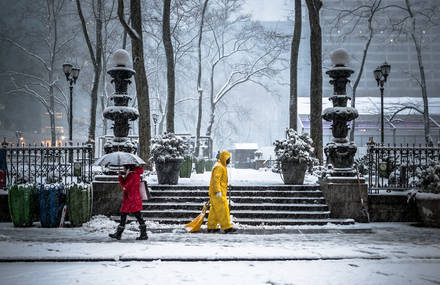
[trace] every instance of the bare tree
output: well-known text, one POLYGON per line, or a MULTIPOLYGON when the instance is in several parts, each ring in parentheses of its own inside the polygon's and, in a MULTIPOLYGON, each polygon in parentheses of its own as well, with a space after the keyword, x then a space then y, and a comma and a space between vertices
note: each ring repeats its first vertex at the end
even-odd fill
POLYGON ((136 72, 135 76, 136 92, 140 117, 138 122, 139 128, 140 157, 144 159, 147 163, 147 168, 152 168, 149 161, 150 153, 151 128, 150 117, 150 108, 148 84, 144 61, 144 51, 142 29, 142 25, 141 4, 140 0, 130 0, 130 10, 131 26, 129 26, 125 20, 124 13, 124 4, 123 0, 118 0, 118 17, 124 29, 131 38, 133 67, 136 72))
MULTIPOLYGON (((106 2, 107 5, 104 5, 103 10, 103 19, 102 48, 102 64, 101 87, 101 94, 99 98, 101 109, 102 114, 108 103, 108 90, 110 87, 107 83, 107 78, 106 73, 107 69, 107 65, 113 52, 120 43, 118 39, 120 37, 121 29, 120 23, 115 14, 115 7, 117 10, 117 0, 112 0, 111 3, 106 2)), ((102 123, 103 135, 106 135, 108 127, 107 119, 102 116, 102 123)))
POLYGON ((393 8, 403 13, 399 16, 391 19, 394 32, 399 36, 403 34, 410 38, 414 45, 416 51, 419 71, 419 78, 415 78, 421 89, 421 94, 423 101, 423 112, 424 122, 425 140, 427 144, 432 145, 433 143, 430 134, 430 121, 428 95, 425 72, 424 68, 422 50, 422 44, 424 36, 422 29, 425 30, 438 25, 435 21, 438 16, 439 10, 438 3, 433 2, 433 6, 428 6, 427 3, 419 3, 415 4, 409 0, 402 0, 404 5, 389 5, 388 7, 393 8))
POLYGON ((248 83, 256 84, 264 88, 268 91, 270 88, 265 84, 264 79, 273 79, 276 74, 284 68, 281 63, 283 60, 282 56, 287 49, 287 41, 289 37, 270 31, 266 31, 259 23, 251 22, 248 15, 237 15, 236 11, 239 10, 242 4, 240 1, 233 1, 223 0, 208 22, 212 36, 212 44, 209 48, 211 53, 210 66, 210 116, 206 133, 207 136, 212 137, 213 133, 213 126, 215 122, 216 107, 224 98, 239 86, 248 83), (222 68, 222 71, 227 74, 219 88, 216 89, 216 85, 215 80, 219 78, 216 72, 218 68, 222 68))
MULTIPOLYGON (((371 0, 366 3, 362 0, 362 4, 355 5, 354 7, 349 9, 345 8, 341 9, 328 9, 333 12, 337 12, 336 16, 332 21, 334 28, 339 31, 349 26, 348 30, 344 31, 342 35, 342 40, 346 37, 354 34, 353 32, 366 26, 368 30, 365 37, 361 37, 365 42, 358 72, 352 88, 352 97, 351 106, 355 109, 356 95, 357 89, 362 78, 365 65, 370 45, 374 37, 377 33, 378 27, 377 28, 378 22, 376 19, 381 11, 382 11, 386 8, 382 6, 382 0, 371 0)), ((354 141, 355 123, 353 119, 350 132, 350 141, 354 141)), ((363 36, 365 33, 361 33, 363 36)))
POLYGON ((82 28, 85 40, 87 45, 94 70, 94 75, 93 86, 91 92, 90 124, 89 127, 89 141, 94 142, 96 133, 96 114, 98 98, 98 92, 100 79, 102 68, 102 60, 103 42, 102 38, 103 18, 103 5, 102 0, 96 0, 97 6, 95 10, 95 0, 92 0, 92 8, 94 17, 95 25, 95 44, 94 48, 90 39, 86 23, 82 10, 80 0, 76 0, 77 9, 79 17, 81 21, 82 28))
POLYGON ((310 31, 311 31, 310 36, 311 73, 310 88, 310 129, 311 133, 310 136, 312 138, 316 156, 322 164, 323 159, 323 140, 322 117, 321 118, 322 110, 322 38, 320 22, 320 10, 322 6, 322 1, 318 0, 305 0, 308 8, 310 31))
POLYGON ((67 37, 61 37, 59 33, 59 24, 60 18, 64 5, 64 1, 47 0, 45 10, 47 13, 43 24, 46 29, 44 35, 41 37, 44 41, 48 50, 40 55, 25 46, 10 38, 2 35, 1 38, 15 47, 28 57, 39 63, 42 71, 37 75, 25 72, 11 71, 2 74, 10 77, 13 88, 7 93, 24 93, 29 95, 39 101, 44 107, 49 115, 51 135, 51 145, 56 146, 55 109, 56 105, 61 105, 68 114, 68 101, 66 96, 57 83, 59 79, 56 73, 56 64, 58 64, 59 56, 63 49, 74 39, 75 35, 67 34, 67 37))
POLYGON ((298 69, 298 57, 301 38, 302 22, 302 5, 301 0, 295 0, 295 7, 294 28, 291 46, 290 71, 290 93, 289 116, 289 128, 294 128, 292 129, 297 130, 297 122, 298 112, 297 108, 298 87, 297 75, 298 69))
MULTIPOLYGON (((176 89, 174 105, 175 111, 182 115, 187 112, 187 108, 178 106, 188 106, 183 103, 196 100, 190 87, 192 80, 195 78, 194 73, 196 72, 194 62, 196 58, 195 54, 194 43, 198 36, 198 30, 199 22, 194 19, 199 19, 201 12, 199 0, 176 0, 171 2, 170 11, 170 32, 173 50, 175 76, 175 84, 180 87, 176 89)), ((149 1, 149 5, 144 9, 144 33, 148 34, 149 39, 146 43, 146 49, 149 55, 147 60, 150 67, 148 77, 152 79, 151 92, 155 110, 160 114, 158 125, 159 132, 162 132, 168 115, 168 97, 162 95, 167 93, 167 87, 164 83, 167 82, 167 75, 163 66, 166 65, 166 57, 164 53, 162 34, 163 30, 163 0, 149 1)), ((194 112, 188 113, 192 116, 194 112)))
POLYGON ((202 41, 202 37, 204 24, 204 20, 207 7, 208 3, 208 0, 205 0, 203 5, 201 18, 200 23, 199 31, 198 50, 198 69, 197 86, 197 90, 199 94, 198 103, 198 111, 196 131, 196 137, 195 156, 198 157, 199 155, 200 140, 201 124, 202 118, 203 94, 203 90, 201 85, 202 77, 202 58, 201 53, 202 41))

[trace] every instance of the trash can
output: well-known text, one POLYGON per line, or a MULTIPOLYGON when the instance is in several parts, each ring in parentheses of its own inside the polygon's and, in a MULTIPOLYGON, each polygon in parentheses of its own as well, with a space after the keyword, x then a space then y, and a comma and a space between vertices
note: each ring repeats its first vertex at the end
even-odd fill
POLYGON ((207 171, 211 171, 214 165, 215 161, 213 160, 206 160, 205 163, 205 170, 207 171))
POLYGON ((32 226, 33 222, 34 214, 34 200, 35 186, 32 184, 15 184, 9 187, 8 196, 8 203, 10 216, 13 223, 15 227, 25 227, 32 226))
POLYGON ((205 169, 205 160, 203 159, 197 159, 195 163, 195 167, 196 171, 197 174, 201 174, 204 173, 205 169))
POLYGON ((63 209, 65 205, 66 197, 64 185, 60 183, 54 184, 40 184, 39 194, 40 216, 41 227, 59 227, 61 219, 63 209))
POLYGON ((191 177, 192 167, 192 159, 190 156, 186 156, 188 157, 185 157, 182 165, 180 169, 180 177, 183 178, 189 178, 191 177))
POLYGON ((92 213, 93 193, 91 184, 84 184, 86 183, 77 184, 73 183, 66 187, 67 203, 67 214, 69 218, 71 225, 75 227, 80 226, 90 220, 92 213))

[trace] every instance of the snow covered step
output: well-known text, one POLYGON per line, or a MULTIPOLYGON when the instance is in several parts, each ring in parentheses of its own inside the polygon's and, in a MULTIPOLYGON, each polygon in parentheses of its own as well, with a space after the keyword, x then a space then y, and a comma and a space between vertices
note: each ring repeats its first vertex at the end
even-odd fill
MULTIPOLYGON (((231 207, 231 211, 246 210, 269 211, 327 211, 329 207, 325 204, 289 204, 267 203, 235 203, 231 207)), ((186 202, 184 203, 150 203, 146 202, 148 203, 144 203, 144 211, 155 210, 176 210, 180 209, 191 210, 201 210, 204 204, 203 202, 201 203, 186 202)))
MULTIPOLYGON (((262 225, 277 226, 284 226, 307 225, 317 225, 336 224, 345 225, 354 224, 354 219, 328 219, 330 218, 322 219, 257 219, 239 219, 233 216, 233 223, 244 225, 251 225, 258 226, 262 225)), ((193 219, 183 218, 159 218, 153 217, 151 218, 145 218, 149 221, 156 222, 163 224, 174 224, 183 226, 191 221, 193 219)), ((120 217, 118 216, 112 216, 111 218, 119 223, 120 217)), ((129 216, 128 219, 130 221, 135 221, 135 218, 129 216)), ((207 218, 204 219, 204 225, 207 221, 207 218)))
POLYGON ((335 224, 346 225, 353 224, 356 222, 352 219, 332 219, 328 218, 320 219, 264 219, 260 220, 250 219, 235 219, 234 217, 233 222, 240 224, 247 225, 325 225, 329 223, 335 224))
MULTIPOLYGON (((330 211, 277 211, 255 210, 231 210, 231 215, 237 218, 264 219, 281 219, 285 218, 290 219, 318 219, 329 218, 330 211)), ((145 218, 156 217, 183 218, 192 219, 199 215, 201 210, 196 211, 192 210, 172 209, 174 210, 141 210, 145 218)))
MULTIPOLYGON (((315 184, 311 185, 285 185, 281 184, 279 185, 232 185, 232 190, 235 191, 263 190, 282 190, 286 191, 288 190, 292 191, 315 190, 320 190, 319 185, 315 184)), ((208 190, 210 186, 206 185, 155 185, 149 184, 149 187, 153 190, 208 190)))
MULTIPOLYGON (((258 190, 253 191, 249 190, 236 191, 232 190, 231 196, 248 197, 322 197, 322 192, 318 190, 287 191, 281 190, 258 190)), ((183 197, 202 196, 208 197, 208 190, 177 190, 164 190, 155 190, 151 191, 152 197, 172 196, 179 197, 183 197)))
MULTIPOLYGON (((291 204, 326 204, 324 197, 263 197, 235 196, 231 196, 233 203, 268 203, 291 204)), ((166 203, 170 202, 181 203, 191 202, 198 203, 204 203, 210 198, 206 195, 202 196, 190 196, 186 197, 164 196, 153 197, 150 201, 156 203, 166 203)), ((146 205, 147 201, 144 201, 144 205, 146 205)))

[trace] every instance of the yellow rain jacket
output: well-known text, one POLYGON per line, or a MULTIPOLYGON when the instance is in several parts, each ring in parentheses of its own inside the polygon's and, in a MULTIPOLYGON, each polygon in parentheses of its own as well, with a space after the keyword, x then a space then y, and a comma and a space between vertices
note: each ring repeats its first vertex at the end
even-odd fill
POLYGON ((230 220, 230 216, 229 207, 227 199, 227 193, 228 177, 226 163, 227 159, 231 157, 230 153, 224 149, 220 154, 219 159, 212 169, 209 191, 210 200, 211 204, 208 217, 207 229, 217 229, 217 226, 219 223, 222 230, 228 229, 232 227, 230 220), (221 192, 222 194, 221 199, 216 196, 216 192, 221 192))

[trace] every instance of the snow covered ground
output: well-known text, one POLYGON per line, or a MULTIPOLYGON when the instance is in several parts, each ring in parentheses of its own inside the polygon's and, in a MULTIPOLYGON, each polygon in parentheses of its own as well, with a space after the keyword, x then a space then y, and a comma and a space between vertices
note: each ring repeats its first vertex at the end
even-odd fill
POLYGON ((137 229, 135 224, 129 226, 120 242, 107 237, 117 224, 103 217, 95 217, 93 221, 80 228, 65 228, 47 229, 36 226, 29 228, 15 228, 9 223, 0 223, 0 268, 1 284, 212 284, 307 284, 438 284, 440 277, 440 229, 422 228, 400 223, 378 223, 349 226, 315 227, 311 228, 301 227, 282 230, 244 229, 236 234, 209 234, 205 232, 190 234, 179 228, 169 228, 153 227, 148 230, 149 241, 136 241, 137 229))
MULTIPOLYGON (((228 172, 229 182, 233 185, 283 185, 284 183, 280 173, 276 173, 267 168, 263 168, 258 170, 250 169, 242 169, 228 168, 228 172)), ((191 173, 191 178, 179 178, 179 185, 209 185, 211 173, 210 171, 207 171, 202 174, 191 173)), ((307 173, 305 177, 304 184, 316 184, 318 178, 307 173)), ((147 177, 148 183, 157 184, 157 175, 152 175, 147 177)))
MULTIPOLYGON (((147 222, 149 239, 145 241, 136 241, 135 237, 139 234, 136 222, 128 225, 121 241, 112 240, 107 235, 116 228, 116 223, 103 216, 96 216, 81 228, 40 228, 37 222, 32 228, 15 228, 9 223, 0 223, 0 284, 205 284, 400 284, 440 284, 440 229, 418 227, 405 223, 376 223, 341 226, 336 225, 275 227, 261 226, 255 227, 238 225, 240 232, 233 234, 208 234, 203 227, 200 233, 189 234, 180 226, 147 222)), ((282 184, 279 174, 262 171, 238 170, 232 169, 232 184, 282 184)), ((210 172, 203 174, 193 175, 191 179, 183 179, 180 183, 208 185, 210 172)), ((307 177, 307 183, 314 183, 313 177, 307 177)), ((154 176, 149 176, 150 183, 154 183, 154 176)))

